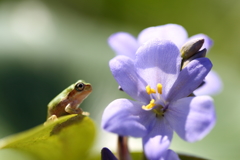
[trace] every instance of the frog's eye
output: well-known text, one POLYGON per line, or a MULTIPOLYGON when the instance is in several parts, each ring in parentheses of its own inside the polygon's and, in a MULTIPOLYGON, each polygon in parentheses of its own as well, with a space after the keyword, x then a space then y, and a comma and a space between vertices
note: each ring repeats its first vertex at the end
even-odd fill
POLYGON ((75 89, 78 91, 82 91, 84 89, 85 85, 82 83, 78 83, 75 85, 75 89))

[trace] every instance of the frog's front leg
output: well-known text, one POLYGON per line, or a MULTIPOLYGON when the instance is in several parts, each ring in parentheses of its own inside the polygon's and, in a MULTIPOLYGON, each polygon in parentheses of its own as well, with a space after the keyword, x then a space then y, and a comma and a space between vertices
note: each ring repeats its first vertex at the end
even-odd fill
POLYGON ((87 112, 83 112, 83 110, 81 108, 77 107, 72 107, 71 104, 72 103, 68 104, 65 108, 65 111, 70 114, 81 114, 87 116, 89 116, 89 113, 87 112))
POLYGON ((73 107, 70 102, 65 108, 65 111, 70 114, 82 114, 82 112, 83 112, 81 108, 77 107, 73 107))

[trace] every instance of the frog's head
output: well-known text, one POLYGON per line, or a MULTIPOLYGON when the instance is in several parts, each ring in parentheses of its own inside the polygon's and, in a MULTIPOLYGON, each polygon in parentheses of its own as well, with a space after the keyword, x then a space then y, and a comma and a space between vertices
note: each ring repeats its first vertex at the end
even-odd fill
POLYGON ((82 93, 90 93, 92 91, 92 87, 90 83, 87 83, 83 80, 79 80, 74 84, 74 88, 77 92, 82 93))

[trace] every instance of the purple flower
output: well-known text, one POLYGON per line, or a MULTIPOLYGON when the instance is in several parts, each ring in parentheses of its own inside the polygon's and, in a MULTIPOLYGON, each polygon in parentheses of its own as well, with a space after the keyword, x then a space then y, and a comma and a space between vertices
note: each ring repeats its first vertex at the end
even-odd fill
MULTIPOLYGON (((163 153, 162 156, 157 160, 180 160, 177 154, 173 151, 169 149, 165 152, 164 151, 164 155, 163 153)), ((117 159, 111 151, 107 148, 103 148, 101 151, 101 160, 117 160, 117 159)))
MULTIPOLYGON (((183 46, 184 43, 190 40, 200 38, 204 38, 205 41, 203 46, 202 49, 205 48, 208 50, 210 49, 213 43, 212 41, 207 35, 203 34, 198 34, 188 38, 188 35, 186 31, 182 26, 175 24, 165 24, 167 25, 163 25, 155 27, 150 27, 145 29, 139 34, 137 39, 128 33, 124 32, 119 32, 114 34, 109 37, 108 42, 110 46, 115 52, 118 55, 123 55, 127 56, 132 59, 133 59, 135 58, 135 54, 139 46, 140 46, 145 43, 149 40, 157 38, 161 40, 169 40, 176 44, 179 49, 183 46)), ((197 89, 194 93, 198 95, 211 94, 215 94, 219 93, 222 89, 222 83, 220 78, 216 73, 211 71, 206 77, 205 83, 201 88, 197 89)))
POLYGON ((212 97, 206 96, 188 97, 202 82, 210 70, 212 65, 208 58, 199 58, 191 61, 185 68, 180 71, 181 63, 180 51, 176 45, 170 41, 154 39, 147 42, 140 47, 136 53, 136 58, 132 59, 126 56, 117 56, 110 61, 110 68, 114 77, 123 90, 136 101, 125 99, 119 99, 115 100, 108 105, 103 113, 102 122, 102 127, 106 130, 124 136, 142 137, 144 150, 147 157, 152 160, 157 160, 166 153, 171 141, 174 130, 183 140, 190 142, 194 142, 201 139, 208 134, 215 124, 215 112, 212 97))
POLYGON ((173 151, 169 149, 157 160, 180 160, 177 154, 173 151))
POLYGON ((223 85, 221 80, 217 73, 214 71, 210 71, 208 75, 206 77, 204 81, 206 82, 200 87, 194 91, 194 94, 197 95, 204 95, 208 94, 209 95, 213 95, 218 93, 222 91, 223 85))

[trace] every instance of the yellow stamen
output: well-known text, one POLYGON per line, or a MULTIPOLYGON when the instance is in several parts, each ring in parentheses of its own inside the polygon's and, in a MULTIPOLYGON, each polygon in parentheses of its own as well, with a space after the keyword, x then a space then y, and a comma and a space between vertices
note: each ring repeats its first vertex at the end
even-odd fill
POLYGON ((157 86, 157 90, 159 94, 162 94, 162 84, 158 83, 157 86))
POLYGON ((142 109, 147 110, 151 109, 157 104, 153 103, 156 101, 153 99, 152 99, 149 104, 145 106, 143 104, 142 109))
POLYGON ((148 85, 146 87, 146 91, 149 95, 153 93, 155 93, 157 92, 148 85))

